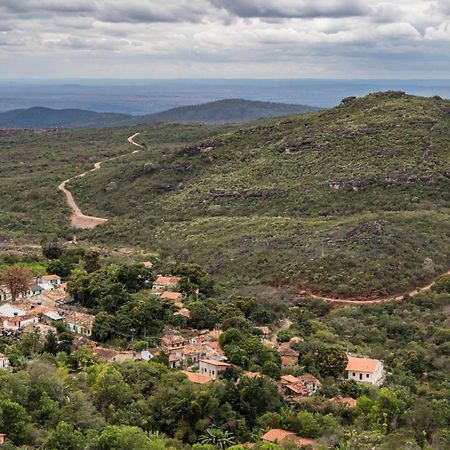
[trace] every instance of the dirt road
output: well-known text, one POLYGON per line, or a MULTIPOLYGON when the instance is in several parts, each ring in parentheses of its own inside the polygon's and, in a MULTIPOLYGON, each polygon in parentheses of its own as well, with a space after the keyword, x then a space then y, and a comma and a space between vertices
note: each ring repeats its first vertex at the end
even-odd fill
MULTIPOLYGON (((337 299, 329 297, 317 295, 318 294, 309 294, 310 297, 321 300, 338 304, 349 305, 355 305, 360 306, 370 304, 376 304, 385 302, 396 301, 401 301, 405 299, 404 295, 393 297, 386 297, 369 300, 342 299, 337 299)), ((413 297, 417 296, 419 293, 430 290, 435 284, 437 279, 441 277, 439 276, 431 283, 423 287, 414 289, 407 294, 408 296, 413 297)), ((450 269, 449 271, 441 275, 450 275, 450 269)))
MULTIPOLYGON (((118 156, 101 161, 95 162, 93 169, 87 171, 63 181, 58 187, 65 195, 68 206, 72 209, 71 222, 72 228, 83 229, 92 229, 99 225, 106 223, 109 219, 99 217, 84 215, 75 201, 72 194, 68 188, 67 190, 66 184, 75 178, 79 178, 85 176, 87 173, 99 170, 104 162, 111 161, 118 158, 129 155, 130 153, 118 156)), ((136 143, 134 140, 140 133, 136 133, 128 138, 129 143, 138 147, 143 148, 141 144, 136 143)), ((139 153, 139 150, 135 150, 131 154, 139 153)))

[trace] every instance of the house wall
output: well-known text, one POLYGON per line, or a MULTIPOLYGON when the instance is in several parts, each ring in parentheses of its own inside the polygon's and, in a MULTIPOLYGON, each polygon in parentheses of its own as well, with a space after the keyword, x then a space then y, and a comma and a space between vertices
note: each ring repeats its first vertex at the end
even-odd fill
POLYGON ((362 372, 354 371, 347 371, 347 378, 352 379, 358 382, 365 383, 373 384, 378 386, 382 384, 384 376, 384 370, 383 365, 380 361, 376 367, 373 373, 362 372))
POLYGON ((227 368, 224 366, 218 366, 200 361, 199 366, 199 373, 203 375, 207 375, 211 377, 214 380, 216 380, 220 372, 224 371, 227 368))
POLYGON ((281 356, 281 367, 284 368, 290 368, 294 367, 297 363, 298 362, 298 358, 297 357, 289 356, 281 356))
POLYGON ((9 359, 7 358, 0 358, 0 368, 5 368, 9 367, 10 363, 9 365, 9 359))

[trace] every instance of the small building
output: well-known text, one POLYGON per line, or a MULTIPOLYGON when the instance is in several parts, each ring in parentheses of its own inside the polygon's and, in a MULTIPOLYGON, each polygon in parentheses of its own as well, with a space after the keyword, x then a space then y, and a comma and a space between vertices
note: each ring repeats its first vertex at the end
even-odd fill
POLYGON ((300 383, 305 386, 308 390, 308 395, 311 395, 310 396, 314 394, 320 390, 322 386, 321 382, 315 377, 313 375, 309 374, 306 373, 298 377, 299 383, 300 383))
POLYGON ((278 352, 281 358, 281 367, 282 369, 291 368, 295 367, 298 364, 299 352, 293 349, 288 345, 286 345, 279 348, 278 352))
POLYGON ((298 383, 298 378, 292 375, 282 375, 280 378, 280 382, 282 385, 286 385, 298 383))
POLYGON ((15 307, 8 303, 6 303, 0 306, 0 321, 2 328, 9 330, 18 330, 30 324, 37 323, 39 318, 28 315, 26 310, 21 309, 15 307))
POLYGON ((34 283, 28 286, 28 295, 33 297, 34 296, 40 295, 44 290, 44 286, 43 288, 40 284, 34 283))
POLYGON ((42 320, 45 322, 50 324, 50 323, 54 321, 58 321, 63 320, 63 316, 62 316, 56 311, 49 311, 42 314, 42 320))
POLYGON ((153 289, 160 291, 161 290, 172 289, 176 287, 181 280, 181 277, 168 277, 159 275, 156 279, 153 284, 153 289))
POLYGON ((39 284, 43 283, 48 284, 49 284, 55 287, 59 287, 60 286, 62 281, 60 276, 59 276, 55 274, 50 274, 52 275, 45 275, 39 278, 39 284))
POLYGON ((231 365, 225 362, 217 360, 209 359, 203 359, 199 361, 199 373, 203 375, 209 375, 213 380, 217 379, 219 374, 225 371, 231 365))
POLYGON ((10 362, 8 357, 2 353, 0 353, 0 369, 8 368, 10 366, 10 362))
POLYGON ((160 295, 161 300, 169 300, 175 302, 179 302, 182 298, 182 293, 178 292, 170 291, 165 291, 160 295))
POLYGON ((376 386, 380 386, 383 383, 385 375, 384 369, 382 361, 374 359, 354 357, 352 356, 348 356, 348 362, 345 370, 347 375, 347 379, 352 379, 358 382, 371 384, 376 386))
POLYGON ((143 264, 145 268, 151 268, 153 267, 153 263, 149 261, 146 261, 141 263, 143 264))
POLYGON ((92 336, 92 330, 95 319, 94 315, 78 312, 67 312, 63 317, 68 325, 70 330, 78 334, 86 336, 92 336))
POLYGON ((160 338, 160 340, 161 346, 165 348, 180 348, 186 346, 189 341, 182 336, 180 335, 166 335, 160 338))
POLYGON ((213 378, 207 375, 191 372, 183 370, 182 372, 192 384, 207 384, 212 382, 213 378))
POLYGON ((4 433, 0 433, 0 445, 1 445, 5 444, 7 435, 4 433))

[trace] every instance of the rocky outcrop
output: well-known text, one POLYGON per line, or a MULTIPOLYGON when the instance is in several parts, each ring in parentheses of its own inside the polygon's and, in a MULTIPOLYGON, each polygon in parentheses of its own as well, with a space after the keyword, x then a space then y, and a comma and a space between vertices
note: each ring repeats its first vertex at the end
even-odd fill
POLYGON ((276 195, 284 192, 285 191, 280 189, 266 190, 255 190, 251 189, 243 190, 229 190, 229 191, 217 189, 213 189, 211 192, 213 198, 233 198, 238 199, 257 198, 266 199, 272 197, 276 195))
POLYGON ((341 101, 342 104, 349 104, 353 102, 353 101, 357 99, 357 97, 355 96, 350 96, 343 98, 341 101))
POLYGON ((374 182, 374 179, 370 177, 360 177, 362 178, 347 180, 337 180, 329 182, 329 187, 336 190, 347 189, 351 188, 355 191, 362 189, 370 185, 374 182))
POLYGON ((200 153, 206 153, 212 150, 213 150, 221 145, 221 143, 217 141, 209 141, 193 146, 187 147, 183 149, 179 152, 180 155, 190 157, 188 156, 193 156, 200 153))

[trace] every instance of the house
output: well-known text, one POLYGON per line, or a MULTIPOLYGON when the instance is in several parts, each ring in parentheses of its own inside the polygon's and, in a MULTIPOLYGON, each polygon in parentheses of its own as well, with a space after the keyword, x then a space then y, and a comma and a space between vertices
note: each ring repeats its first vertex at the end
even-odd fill
POLYGON ((47 311, 49 312, 42 313, 42 320, 45 322, 50 324, 50 323, 54 321, 58 321, 63 320, 63 316, 62 316, 56 311, 47 311))
POLYGON ((299 383, 300 383, 305 386, 308 390, 308 395, 311 395, 310 396, 314 394, 321 389, 322 385, 320 381, 315 377, 313 375, 309 374, 306 373, 298 377, 299 383))
POLYGON ((95 315, 87 314, 79 312, 71 312, 66 313, 63 317, 68 325, 70 330, 78 334, 86 336, 91 336, 92 332, 93 325, 95 320, 95 315))
POLYGON ((141 263, 143 264, 145 268, 151 268, 153 267, 153 263, 149 261, 146 261, 141 263))
POLYGON ((280 382, 282 385, 286 385, 298 383, 298 378, 292 375, 282 375, 280 378, 280 382))
POLYGON ((316 445, 314 440, 303 438, 298 437, 295 433, 281 429, 271 429, 260 438, 262 442, 267 442, 277 444, 282 444, 287 441, 290 441, 298 446, 310 446, 314 448, 316 445))
POLYGON ((188 379, 191 383, 196 384, 205 384, 213 382, 213 378, 208 375, 198 374, 200 373, 195 373, 187 371, 182 371, 182 372, 188 379))
POLYGON ((50 274, 52 275, 47 275, 41 276, 38 282, 39 282, 40 285, 41 283, 53 285, 51 286, 55 287, 59 287, 61 284, 61 277, 55 274, 50 274))
POLYGON ((0 353, 0 368, 8 368, 10 365, 9 358, 2 353, 0 353))
POLYGON ((382 361, 374 359, 354 357, 352 356, 348 356, 348 362, 345 370, 347 375, 347 379, 352 379, 358 382, 371 384, 376 386, 380 386, 383 383, 385 374, 382 361))
POLYGON ((38 322, 38 318, 28 315, 26 310, 21 309, 15 307, 8 303, 4 303, 0 308, 0 322, 1 326, 5 329, 12 330, 17 330, 29 324, 38 322))
POLYGON ((181 277, 167 277, 159 275, 156 279, 153 284, 153 289, 158 290, 158 291, 173 288, 175 288, 180 281, 181 281, 181 277))
POLYGON ((231 365, 225 362, 217 360, 209 359, 203 359, 199 361, 199 373, 204 375, 208 375, 214 380, 216 380, 219 374, 225 371, 231 365))
POLYGON ((293 349, 288 345, 282 345, 278 350, 278 352, 281 358, 281 367, 282 369, 291 368, 295 367, 298 364, 299 352, 293 349))
POLYGON ((184 346, 188 343, 188 340, 183 337, 184 336, 178 335, 167 335, 160 338, 160 342, 162 347, 169 348, 180 348, 184 346))
POLYGON ((178 292, 170 291, 165 291, 160 295, 161 300, 170 300, 176 303, 180 301, 182 298, 182 293, 178 292))
POLYGON ((31 296, 35 296, 39 295, 44 291, 44 287, 39 284, 35 283, 32 284, 28 286, 28 295, 31 296))
POLYGON ((5 444, 7 435, 3 433, 0 433, 0 445, 1 445, 5 444))

